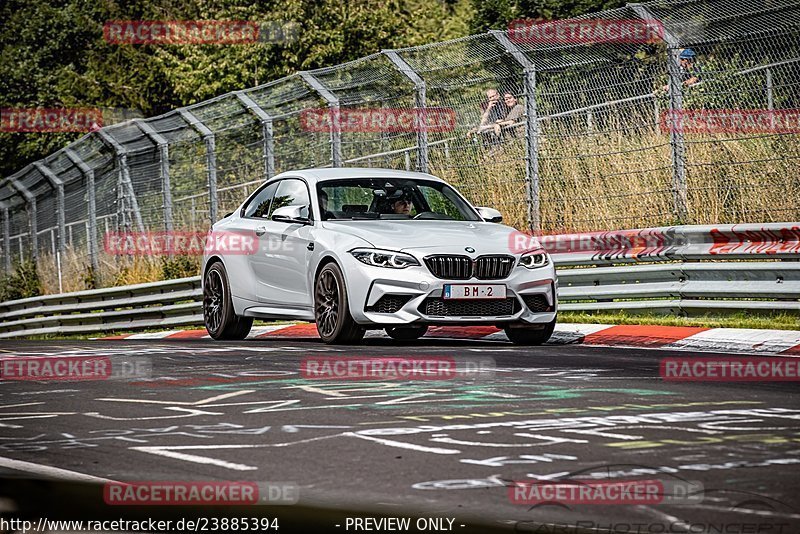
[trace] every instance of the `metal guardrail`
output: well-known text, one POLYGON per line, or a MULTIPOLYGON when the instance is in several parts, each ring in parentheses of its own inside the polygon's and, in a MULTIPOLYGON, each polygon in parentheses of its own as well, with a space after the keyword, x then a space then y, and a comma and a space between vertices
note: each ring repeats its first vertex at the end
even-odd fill
POLYGON ((36 297, 0 303, 0 338, 54 334, 82 334, 126 330, 138 330, 162 327, 166 328, 202 324, 203 320, 201 305, 202 294, 200 276, 180 279, 36 297))
MULTIPOLYGON (((556 266, 559 280, 559 309, 566 311, 607 311, 648 312, 678 315, 748 311, 800 313, 800 223, 775 223, 761 225, 687 226, 543 236, 538 239, 550 253, 556 266)), ((167 281, 38 297, 0 303, 0 338, 53 334, 78 334, 177 327, 203 324, 201 282, 198 276, 167 281)))

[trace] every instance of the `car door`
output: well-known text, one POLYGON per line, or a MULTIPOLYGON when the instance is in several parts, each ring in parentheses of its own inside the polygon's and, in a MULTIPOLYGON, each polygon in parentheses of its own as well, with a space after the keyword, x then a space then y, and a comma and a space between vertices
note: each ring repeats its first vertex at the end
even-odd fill
MULTIPOLYGON (((280 181, 276 181, 269 184, 258 192, 244 207, 237 225, 244 231, 254 235, 257 242, 256 250, 251 254, 237 258, 237 262, 246 262, 247 268, 236 272, 245 272, 252 288, 250 299, 259 302, 271 302, 275 300, 269 298, 271 293, 270 288, 270 274, 274 269, 276 247, 269 241, 273 238, 268 231, 270 220, 272 203, 280 181)), ((231 280, 232 284, 238 281, 231 280)))
MULTIPOLYGON (((270 272, 263 273, 264 279, 262 287, 270 291, 264 297, 275 303, 294 309, 312 307, 313 299, 309 282, 308 271, 313 248, 313 225, 297 223, 270 221, 267 226, 268 241, 265 247, 273 253, 270 257, 270 272)), ((299 206, 305 208, 304 212, 311 219, 309 190, 305 181, 295 178, 287 178, 280 182, 270 209, 270 216, 277 208, 289 206, 299 206)))

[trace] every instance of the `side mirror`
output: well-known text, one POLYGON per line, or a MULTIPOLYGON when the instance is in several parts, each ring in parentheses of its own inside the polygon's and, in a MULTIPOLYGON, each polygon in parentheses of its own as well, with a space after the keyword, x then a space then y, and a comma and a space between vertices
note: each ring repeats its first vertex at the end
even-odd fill
POLYGON ((501 213, 497 210, 492 208, 486 207, 476 207, 476 210, 483 220, 487 222, 498 223, 502 222, 503 218, 501 213))
POLYGON ((311 222, 308 216, 308 206, 284 206, 276 209, 273 213, 271 219, 278 222, 303 224, 306 225, 310 224, 311 222))

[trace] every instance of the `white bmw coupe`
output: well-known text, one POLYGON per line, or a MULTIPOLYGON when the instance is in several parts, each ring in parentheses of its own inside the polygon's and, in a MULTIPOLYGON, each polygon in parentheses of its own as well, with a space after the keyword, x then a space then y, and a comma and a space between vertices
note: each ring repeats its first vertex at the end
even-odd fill
POLYGON ((327 343, 354 343, 362 339, 367 329, 383 329, 395 340, 412 340, 423 336, 430 325, 496 325, 504 330, 512 343, 538 345, 548 340, 555 326, 557 278, 549 255, 533 240, 523 249, 515 245, 519 232, 500 223, 502 218, 497 210, 472 206, 451 185, 429 174, 370 168, 339 168, 285 172, 265 182, 239 208, 212 226, 202 265, 204 321, 210 336, 218 340, 244 339, 250 331, 254 318, 315 321, 320 337, 327 343), (225 242, 227 246, 208 246, 225 242))

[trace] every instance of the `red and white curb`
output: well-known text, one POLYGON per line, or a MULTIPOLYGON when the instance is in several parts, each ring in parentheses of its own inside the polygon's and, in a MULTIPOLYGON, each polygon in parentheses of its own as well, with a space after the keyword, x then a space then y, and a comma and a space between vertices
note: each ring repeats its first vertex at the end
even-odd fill
MULTIPOLYGON (((735 352, 777 354, 800 357, 800 331, 693 327, 638 325, 616 325, 565 323, 557 325, 555 331, 548 344, 577 344, 607 346, 623 346, 641 348, 654 348, 703 352, 735 352)), ((425 337, 434 338, 498 341, 509 341, 503 331, 491 326, 472 326, 468 327, 438 326, 431 327, 425 337)), ((248 339, 319 339, 314 323, 301 323, 256 327, 251 330, 248 339)), ((210 339, 205 330, 172 330, 163 332, 132 334, 100 338, 104 340, 119 339, 133 340, 158 339, 210 339)), ((367 338, 388 338, 383 331, 368 331, 367 338)))

